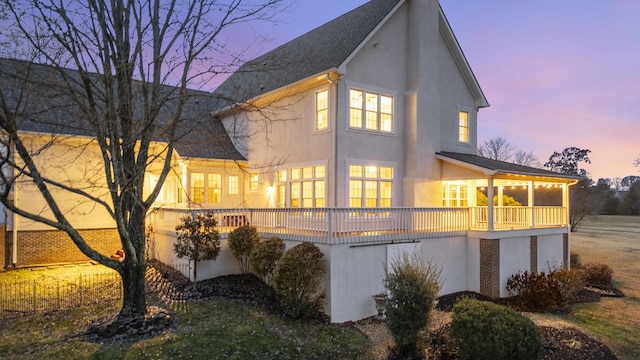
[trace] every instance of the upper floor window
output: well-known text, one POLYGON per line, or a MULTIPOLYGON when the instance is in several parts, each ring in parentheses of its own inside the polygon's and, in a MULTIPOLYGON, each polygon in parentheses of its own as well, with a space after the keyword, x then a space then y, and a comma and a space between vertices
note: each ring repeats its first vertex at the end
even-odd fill
POLYGON ((459 111, 459 136, 458 141, 462 143, 469 143, 469 112, 460 110, 462 111, 459 111))
POLYGON ((355 89, 350 89, 350 100, 349 127, 389 133, 393 131, 393 97, 387 95, 355 89))
POLYGON ((316 92, 316 130, 324 130, 328 128, 328 93, 327 89, 322 91, 316 92))

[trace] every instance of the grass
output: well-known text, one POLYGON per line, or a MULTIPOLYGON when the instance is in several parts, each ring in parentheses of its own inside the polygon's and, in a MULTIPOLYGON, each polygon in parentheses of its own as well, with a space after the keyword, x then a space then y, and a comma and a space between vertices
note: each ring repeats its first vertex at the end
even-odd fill
POLYGON ((117 312, 120 304, 116 302, 89 306, 73 310, 1 319, 0 334, 0 358, 23 359, 207 359, 215 358, 234 359, 371 359, 368 354, 369 342, 365 335, 351 327, 326 324, 315 320, 295 320, 267 312, 258 307, 231 300, 212 299, 207 301, 175 303, 171 308, 177 327, 158 336, 137 341, 102 343, 90 341, 80 335, 92 321, 117 312))
POLYGON ((570 314, 563 317, 570 323, 582 330, 589 335, 605 343, 622 359, 640 359, 640 276, 640 218, 631 216, 599 216, 586 220, 571 236, 571 249, 580 255, 582 263, 603 263, 611 266, 614 271, 613 278, 613 284, 625 293, 625 298, 603 298, 600 302, 575 305, 570 314))

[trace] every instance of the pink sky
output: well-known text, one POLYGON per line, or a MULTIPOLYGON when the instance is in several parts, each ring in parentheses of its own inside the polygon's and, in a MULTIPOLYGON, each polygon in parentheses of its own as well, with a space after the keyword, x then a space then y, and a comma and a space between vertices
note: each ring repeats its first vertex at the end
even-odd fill
MULTIPOLYGON (((584 166, 594 180, 604 177, 621 177, 640 174, 633 162, 640 154, 640 23, 640 0, 539 0, 527 2, 498 0, 441 0, 441 5, 473 70, 491 105, 479 112, 479 142, 500 136, 505 138, 519 149, 533 152, 543 164, 552 153, 571 146, 590 149, 592 164, 584 166)), ((276 24, 261 24, 257 28, 265 37, 273 39, 273 45, 265 44, 265 48, 271 48, 306 32, 366 2, 362 0, 327 0, 321 1, 297 0, 276 17, 276 24)))

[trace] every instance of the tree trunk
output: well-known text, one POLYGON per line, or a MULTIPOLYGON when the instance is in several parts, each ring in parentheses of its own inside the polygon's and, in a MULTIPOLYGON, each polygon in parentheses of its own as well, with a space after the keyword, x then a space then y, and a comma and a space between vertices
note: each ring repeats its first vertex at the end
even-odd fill
MULTIPOLYGON (((120 273, 122 278, 123 286, 123 302, 122 307, 118 316, 119 319, 144 317, 146 313, 146 302, 145 283, 146 263, 137 261, 137 264, 125 264, 120 273)), ((125 262, 130 261, 125 258, 125 262)))

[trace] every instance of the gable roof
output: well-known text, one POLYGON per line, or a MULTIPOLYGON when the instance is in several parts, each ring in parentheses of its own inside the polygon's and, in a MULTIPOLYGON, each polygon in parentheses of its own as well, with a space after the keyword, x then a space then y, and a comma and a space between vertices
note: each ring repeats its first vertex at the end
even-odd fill
MULTIPOLYGON (((222 100, 219 107, 216 111, 248 100, 294 83, 340 67, 359 47, 370 35, 404 0, 372 0, 349 12, 274 49, 244 64, 217 88, 213 93, 222 100)), ((440 6, 439 13, 439 22, 440 32, 450 51, 466 83, 476 100, 476 106, 486 108, 489 104, 440 6)))
POLYGON ((367 37, 392 10, 404 0, 373 0, 317 28, 282 45, 271 51, 248 62, 243 65, 215 90, 214 94, 229 100, 229 105, 250 99, 304 79, 338 67, 367 37))
POLYGON ((490 159, 473 154, 469 154, 452 152, 439 152, 435 154, 437 158, 455 165, 462 166, 473 167, 477 170, 483 170, 486 175, 494 175, 498 174, 509 175, 519 175, 536 177, 559 178, 570 180, 580 180, 579 176, 564 174, 548 170, 525 166, 507 162, 490 159))
MULTIPOLYGON (((65 86, 61 85, 63 81, 58 69, 51 66, 11 59, 0 58, 0 98, 7 106, 21 112, 17 123, 19 131, 32 133, 95 137, 95 130, 72 97, 65 86)), ((220 120, 213 118, 210 113, 215 106, 215 98, 209 93, 189 89, 189 97, 184 106, 174 145, 176 150, 181 157, 227 160, 247 160, 237 151, 220 120)), ((158 117, 160 128, 173 118, 174 113, 172 104, 175 100, 170 100, 162 108, 158 117)), ((167 138, 160 129, 154 136, 154 141, 166 142, 167 138)), ((164 85, 163 90, 169 94, 178 93, 177 88, 164 85)), ((79 75, 73 70, 63 69, 72 77, 79 75)), ((95 74, 97 82, 99 75, 95 74)))

